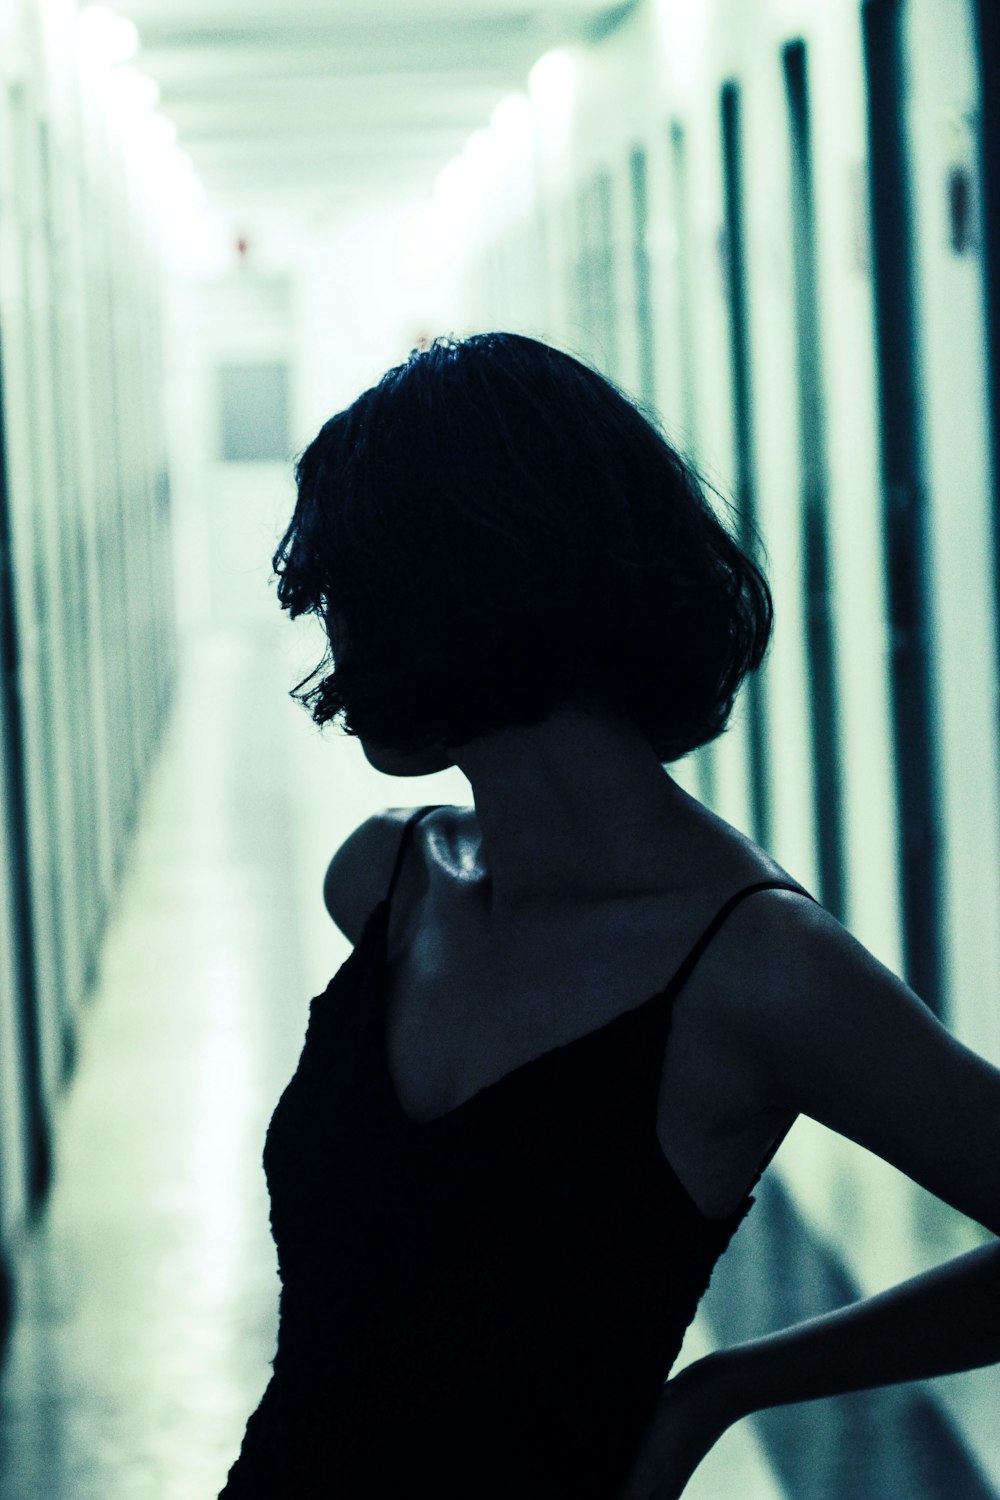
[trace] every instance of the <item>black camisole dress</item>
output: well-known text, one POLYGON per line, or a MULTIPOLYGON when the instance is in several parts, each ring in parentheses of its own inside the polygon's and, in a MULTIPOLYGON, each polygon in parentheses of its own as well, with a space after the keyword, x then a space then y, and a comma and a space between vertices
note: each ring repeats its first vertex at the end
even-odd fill
POLYGON ((523 1065, 440 1118, 418 1123, 404 1113, 389 1075, 386 1038, 386 940, 390 903, 410 833, 425 807, 407 823, 388 892, 371 914, 352 953, 311 1007, 301 1058, 267 1128, 264 1161, 281 1282, 279 1333, 271 1377, 219 1500, 381 1500, 417 1492, 458 1500, 614 1500, 717 1261, 754 1202, 750 1192, 730 1217, 714 1221, 700 1211, 665 1159, 657 1137, 657 1100, 673 1003, 715 933, 738 902, 760 889, 802 889, 777 880, 747 886, 726 903, 662 991, 598 1028, 523 1065))

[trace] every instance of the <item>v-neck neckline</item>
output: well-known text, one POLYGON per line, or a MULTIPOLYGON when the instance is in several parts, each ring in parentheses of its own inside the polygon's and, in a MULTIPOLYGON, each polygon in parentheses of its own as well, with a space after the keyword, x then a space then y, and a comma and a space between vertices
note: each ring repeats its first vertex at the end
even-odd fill
MULTIPOLYGON (((765 879, 739 888, 721 905, 665 984, 638 1003, 564 1043, 559 1043, 509 1069, 442 1113, 422 1120, 406 1113, 391 1071, 388 1029, 389 998, 388 931, 392 897, 407 839, 405 833, 388 891, 369 914, 354 952, 371 942, 373 932, 379 938, 374 957, 378 972, 378 1000, 369 1019, 377 1034, 377 1052, 384 1090, 400 1123, 413 1137, 446 1135, 452 1122, 497 1097, 502 1087, 552 1059, 601 1036, 617 1024, 626 1024, 646 1012, 657 1001, 666 1007, 663 1043, 669 1035, 673 1004, 706 949, 735 906, 748 896, 764 890, 786 890, 816 900, 799 883, 765 879)), ((754 1202, 753 1191, 795 1121, 796 1115, 772 1143, 738 1205, 723 1218, 712 1218, 702 1210, 676 1172, 657 1141, 657 1157, 667 1175, 697 1218, 712 1232, 733 1233, 754 1202)), ((433 808, 428 806, 415 815, 408 827, 433 808)))
MULTIPOLYGON (((388 1038, 388 998, 386 948, 389 902, 385 897, 371 912, 356 948, 357 953, 376 933, 380 939, 374 956, 366 955, 377 967, 377 1002, 368 1016, 375 1033, 383 1090, 401 1127, 417 1139, 445 1135, 451 1122, 497 1094, 501 1086, 527 1070, 602 1033, 645 1010, 654 1002, 668 995, 684 968, 683 963, 666 985, 635 1006, 623 1011, 565 1043, 558 1044, 514 1067, 441 1114, 422 1120, 408 1114, 403 1106, 391 1071, 388 1038), (446 1128, 435 1132, 434 1126, 446 1128)), ((753 1191, 791 1126, 793 1120, 772 1145, 740 1202, 724 1217, 714 1217, 705 1213, 681 1179, 653 1135, 657 1165, 708 1233, 721 1235, 723 1248, 754 1204, 753 1191)))
POLYGON ((380 1063, 396 1113, 410 1126, 417 1130, 443 1125, 524 1072, 579 1045, 596 1038, 614 1026, 636 1016, 659 999, 669 1003, 669 993, 681 969, 659 989, 635 1005, 617 1013, 594 1027, 563 1043, 557 1043, 509 1069, 442 1113, 423 1119, 409 1115, 403 1106, 391 1067, 388 1029, 389 1013, 389 971, 386 948, 389 902, 384 898, 371 914, 374 927, 376 917, 381 924, 380 943, 376 956, 380 980, 376 1013, 373 1019, 378 1036, 380 1063))
POLYGON ((734 907, 751 894, 768 889, 790 890, 814 900, 802 887, 793 882, 764 880, 741 887, 724 902, 684 956, 665 984, 634 1006, 629 1007, 564 1043, 558 1043, 508 1070, 441 1114, 424 1119, 411 1116, 404 1110, 391 1070, 388 1031, 389 995, 387 941, 392 888, 373 910, 362 934, 361 942, 366 941, 370 929, 381 926, 377 959, 382 980, 375 1024, 379 1037, 379 1052, 385 1078, 397 1112, 413 1129, 425 1129, 448 1121, 526 1070, 601 1035, 617 1024, 631 1021, 659 1000, 667 1009, 664 1043, 669 1032, 673 1002, 686 983, 703 953, 734 907))

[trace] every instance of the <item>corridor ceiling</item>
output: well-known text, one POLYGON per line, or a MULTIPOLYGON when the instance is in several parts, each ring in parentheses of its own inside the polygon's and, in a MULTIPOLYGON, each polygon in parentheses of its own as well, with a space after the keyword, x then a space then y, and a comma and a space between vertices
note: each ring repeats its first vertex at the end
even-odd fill
POLYGON ((179 145, 189 153, 211 200, 233 215, 277 210, 313 221, 352 212, 371 203, 428 194, 437 174, 508 92, 524 88, 529 70, 540 55, 556 45, 605 34, 632 6, 597 0, 326 0, 133 0, 112 0, 114 11, 134 21, 141 41, 134 65, 160 84, 160 110, 178 126, 179 145))

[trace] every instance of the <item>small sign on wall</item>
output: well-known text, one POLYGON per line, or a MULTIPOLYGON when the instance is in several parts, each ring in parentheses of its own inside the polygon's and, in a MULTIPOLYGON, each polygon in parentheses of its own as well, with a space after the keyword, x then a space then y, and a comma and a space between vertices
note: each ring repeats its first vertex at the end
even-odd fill
POLYGON ((944 177, 944 203, 948 245, 953 254, 960 255, 978 251, 980 240, 980 231, 976 165, 977 143, 977 122, 974 115, 957 107, 942 113, 941 130, 945 156, 944 177))

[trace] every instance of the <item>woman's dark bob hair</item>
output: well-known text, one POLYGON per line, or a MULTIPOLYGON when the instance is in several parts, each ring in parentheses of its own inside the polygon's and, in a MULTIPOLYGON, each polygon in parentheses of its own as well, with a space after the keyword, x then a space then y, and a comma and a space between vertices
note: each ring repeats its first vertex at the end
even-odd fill
POLYGON ((598 703, 629 718, 646 734, 662 763, 672 761, 721 734, 744 676, 761 664, 772 626, 772 600, 764 574, 718 520, 694 473, 635 406, 603 377, 573 357, 525 336, 499 332, 437 342, 412 356, 325 425, 298 461, 296 510, 274 556, 278 598, 293 617, 314 611, 325 623, 331 650, 294 691, 319 726, 339 716, 346 731, 378 746, 407 751, 458 747, 490 730, 539 722, 556 706, 578 702, 598 703))

